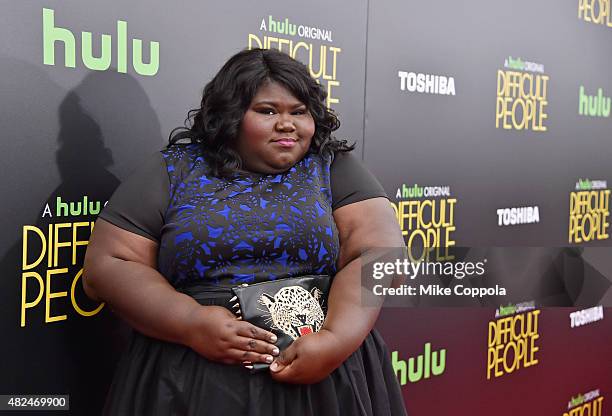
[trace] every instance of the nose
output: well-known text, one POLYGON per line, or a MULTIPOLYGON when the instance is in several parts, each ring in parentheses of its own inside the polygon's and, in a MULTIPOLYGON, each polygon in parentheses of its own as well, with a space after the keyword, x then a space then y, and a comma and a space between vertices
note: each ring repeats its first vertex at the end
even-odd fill
POLYGON ((287 114, 281 113, 278 119, 276 124, 276 128, 278 131, 289 132, 294 131, 295 129, 295 125, 293 119, 293 117, 289 114, 287 114))

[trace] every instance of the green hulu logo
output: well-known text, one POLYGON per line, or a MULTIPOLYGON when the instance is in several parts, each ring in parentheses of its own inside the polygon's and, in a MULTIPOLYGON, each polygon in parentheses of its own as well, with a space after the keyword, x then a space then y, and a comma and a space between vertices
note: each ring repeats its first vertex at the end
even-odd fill
MULTIPOLYGON (((68 29, 55 26, 54 15, 54 10, 43 8, 43 61, 45 65, 55 65, 55 42, 62 42, 64 46, 64 67, 76 68, 76 54, 75 35, 68 29)), ((81 58, 84 65, 90 70, 103 71, 110 68, 112 57, 112 36, 107 34, 101 34, 101 52, 99 57, 93 56, 93 48, 92 33, 83 31, 81 38, 81 58)), ((145 76, 153 76, 159 71, 159 42, 150 41, 150 63, 142 62, 143 41, 135 38, 132 41, 132 64, 135 71, 139 74, 145 76)), ((118 20, 116 38, 116 61, 117 71, 121 73, 127 73, 128 65, 128 50, 127 21, 118 20)))
POLYGON ((61 197, 59 195, 56 199, 56 216, 61 217, 85 215, 95 215, 99 214, 101 207, 100 201, 89 201, 87 196, 83 197, 82 201, 70 202, 69 201, 63 202, 61 197))
POLYGON ((285 21, 275 21, 270 14, 269 16, 268 25, 268 31, 273 32, 280 34, 286 34, 294 36, 297 32, 297 28, 296 24, 290 24, 288 18, 283 19, 285 21))
POLYGON ((423 196, 424 189, 416 184, 409 188, 404 184, 402 184, 402 197, 405 198, 419 198, 423 196))
POLYGON ((596 96, 592 96, 585 94, 584 86, 580 86, 579 93, 579 114, 581 115, 595 117, 609 117, 611 108, 611 98, 609 97, 603 96, 603 92, 602 88, 598 88, 597 94, 596 96))
POLYGON ((398 351, 392 351, 392 363, 394 371, 401 385, 405 385, 408 381, 412 383, 416 383, 422 379, 427 379, 433 376, 441 375, 445 371, 446 350, 442 349, 438 351, 431 352, 431 343, 426 343, 424 353, 415 358, 409 358, 408 365, 405 360, 398 359, 398 351))

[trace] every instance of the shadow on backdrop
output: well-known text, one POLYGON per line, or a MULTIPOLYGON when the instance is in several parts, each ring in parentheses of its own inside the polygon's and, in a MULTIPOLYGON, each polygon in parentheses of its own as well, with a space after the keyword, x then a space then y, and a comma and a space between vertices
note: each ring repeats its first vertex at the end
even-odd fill
MULTIPOLYGON (((58 248, 57 263, 48 267, 48 253, 39 264, 29 270, 39 274, 40 280, 32 276, 25 279, 25 296, 22 297, 22 225, 34 225, 49 239, 49 224, 68 223, 84 223, 74 232, 70 225, 59 230, 58 241, 87 241, 91 223, 120 182, 117 176, 123 177, 138 166, 144 158, 159 148, 162 141, 159 122, 141 85, 132 76, 110 72, 89 72, 81 82, 59 101, 31 100, 35 93, 26 94, 30 123, 49 123, 43 117, 37 121, 37 114, 48 113, 50 104, 57 108, 59 123, 56 154, 46 153, 33 157, 29 150, 41 146, 37 140, 48 140, 44 135, 21 144, 20 161, 12 161, 15 165, 48 166, 56 163, 61 182, 43 198, 40 191, 32 193, 23 188, 11 198, 27 200, 25 204, 39 210, 37 218, 10 215, 9 222, 17 221, 15 234, 3 237, 13 241, 0 264, 2 275, 0 286, 3 315, 1 327, 8 342, 3 342, 2 355, 10 358, 3 367, 0 392, 19 394, 70 394, 70 414, 97 414, 101 411, 119 355, 125 344, 129 329, 116 318, 106 306, 91 318, 80 315, 74 305, 86 312, 95 310, 99 305, 87 298, 82 289, 82 281, 77 277, 82 266, 86 245, 79 246, 74 253, 71 246, 58 248), (25 309, 25 326, 21 328, 22 302, 34 302, 42 292, 42 296, 35 306, 25 309), (65 319, 49 322, 51 318, 66 315, 65 319), (58 273, 47 277, 47 270, 54 270, 58 273)), ((33 92, 60 88, 39 67, 22 62, 12 61, 14 83, 33 92)), ((28 263, 33 263, 43 250, 41 239, 34 233, 28 233, 28 263)), ((45 175, 45 169, 25 170, 30 175, 45 175)), ((18 120, 8 130, 19 131, 18 120)))

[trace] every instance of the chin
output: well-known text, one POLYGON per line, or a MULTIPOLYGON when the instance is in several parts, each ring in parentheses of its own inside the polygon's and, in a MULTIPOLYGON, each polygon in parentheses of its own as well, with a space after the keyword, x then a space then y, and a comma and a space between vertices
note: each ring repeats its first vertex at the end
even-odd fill
POLYGON ((294 163, 277 164, 273 165, 273 169, 274 169, 279 173, 283 173, 287 171, 293 167, 297 162, 297 161, 294 163))
POLYGON ((289 169, 299 162, 303 156, 303 155, 299 157, 290 156, 292 157, 284 157, 280 158, 273 163, 272 166, 280 170, 287 170, 289 169))

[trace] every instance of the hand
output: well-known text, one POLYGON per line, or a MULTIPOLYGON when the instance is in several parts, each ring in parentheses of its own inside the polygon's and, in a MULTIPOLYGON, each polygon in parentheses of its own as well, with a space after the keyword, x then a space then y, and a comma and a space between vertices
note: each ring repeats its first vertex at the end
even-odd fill
POLYGON ((272 378, 280 382, 300 384, 311 384, 321 381, 340 365, 345 357, 339 357, 336 351, 340 351, 340 342, 333 333, 327 330, 321 330, 321 331, 303 336, 294 341, 290 346, 280 353, 280 354, 270 367, 272 378))
POLYGON ((247 322, 239 320, 226 308, 219 306, 204 306, 198 305, 190 315, 187 327, 189 328, 185 344, 203 356, 213 361, 229 364, 271 363, 274 357, 280 353, 274 343, 277 339, 276 335, 255 326, 247 322))

